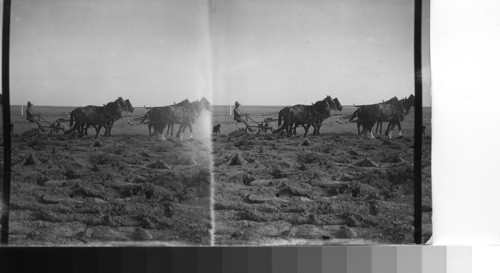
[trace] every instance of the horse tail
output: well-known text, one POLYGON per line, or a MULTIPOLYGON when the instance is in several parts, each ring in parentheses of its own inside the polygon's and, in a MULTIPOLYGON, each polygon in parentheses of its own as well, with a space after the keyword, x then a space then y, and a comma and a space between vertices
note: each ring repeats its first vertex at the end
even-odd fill
POLYGON ((150 112, 151 110, 145 113, 145 114, 140 122, 141 123, 145 123, 143 122, 147 119, 150 119, 150 112))

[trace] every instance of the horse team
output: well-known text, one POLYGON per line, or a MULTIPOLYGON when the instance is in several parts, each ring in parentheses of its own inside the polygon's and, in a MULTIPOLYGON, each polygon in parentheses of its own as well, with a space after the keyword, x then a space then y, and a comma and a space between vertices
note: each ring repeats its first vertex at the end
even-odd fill
MULTIPOLYGON (((374 138, 372 131, 374 125, 377 124, 376 131, 382 133, 382 122, 390 122, 384 135, 392 136, 393 129, 398 126, 400 136, 402 134, 401 127, 401 123, 414 105, 414 96, 413 94, 408 97, 400 100, 395 97, 383 103, 368 105, 362 105, 353 113, 349 121, 352 121, 357 118, 358 134, 364 133, 366 135, 370 134, 371 138, 374 138), (363 132, 359 129, 363 126, 363 132)), ((342 111, 343 107, 337 98, 333 99, 328 95, 326 98, 311 105, 296 105, 286 107, 279 111, 278 118, 278 124, 279 128, 272 132, 279 134, 285 131, 289 135, 296 134, 296 128, 302 124, 305 131, 303 137, 306 137, 311 126, 313 127, 313 135, 319 135, 322 122, 327 118, 331 116, 330 111, 335 110, 342 111)))
POLYGON ((300 104, 286 107, 279 111, 278 118, 278 126, 282 126, 272 133, 282 133, 285 129, 288 135, 296 134, 296 128, 301 125, 302 125, 305 131, 304 137, 306 137, 311 126, 313 126, 313 135, 319 135, 321 125, 324 119, 330 117, 331 110, 342 110, 342 106, 337 98, 333 99, 329 95, 326 98, 311 105, 302 105, 300 104), (281 124, 283 120, 283 126, 281 124))
MULTIPOLYGON (((170 130, 172 137, 173 133, 174 124, 180 125, 177 137, 182 138, 180 135, 189 127, 192 139, 192 125, 204 110, 211 111, 211 106, 208 100, 204 98, 191 102, 187 99, 177 104, 167 106, 151 108, 143 117, 141 123, 147 123, 149 128, 149 135, 154 136, 161 134, 164 141, 163 131, 167 126, 167 135, 170 130), (152 134, 151 130, 152 126, 154 130, 152 134)), ((101 128, 105 128, 104 136, 110 136, 114 122, 122 118, 125 112, 133 113, 134 109, 129 99, 125 100, 119 96, 118 99, 101 106, 90 105, 74 109, 70 114, 70 129, 64 134, 73 134, 77 132, 80 137, 87 135, 89 126, 93 126, 96 131, 95 138, 98 138, 101 128)))
MULTIPOLYGON (((172 136, 174 132, 174 124, 180 124, 176 137, 182 139, 182 135, 188 128, 192 137, 193 130, 192 125, 204 110, 211 111, 211 105, 207 99, 203 97, 201 99, 191 102, 187 99, 179 103, 168 106, 151 108, 142 118, 141 123, 148 123, 149 135, 156 137, 161 135, 161 139, 165 140, 164 130, 167 129, 166 134, 172 136)), ((306 137, 311 126, 313 127, 312 135, 319 135, 322 122, 330 116, 332 110, 342 111, 343 107, 338 99, 327 97, 310 105, 303 105, 299 104, 283 108, 278 114, 278 129, 272 132, 278 135, 286 131, 287 135, 296 134, 297 127, 302 126, 305 131, 303 137, 306 137)), ((389 122, 385 135, 391 136, 393 130, 397 125, 401 136, 401 123, 414 104, 414 95, 399 100, 395 97, 385 102, 376 104, 360 106, 352 115, 349 122, 357 118, 358 134, 364 133, 373 137, 372 129, 377 124, 376 133, 382 133, 382 122, 389 122)), ((114 122, 122 118, 125 112, 133 113, 134 109, 129 99, 119 98, 102 106, 91 105, 74 109, 70 115, 70 129, 64 133, 69 134, 78 132, 79 136, 87 135, 89 126, 93 126, 96 131, 95 139, 99 136, 100 130, 104 127, 104 136, 110 136, 114 122)))
POLYGON ((89 126, 93 126, 95 128, 96 132, 95 138, 98 138, 101 128, 105 128, 104 136, 110 136, 112 127, 114 122, 123 117, 123 112, 128 112, 132 113, 134 109, 130 101, 120 97, 116 100, 108 103, 102 106, 89 105, 84 107, 79 107, 70 112, 70 125, 71 129, 65 132, 65 134, 78 133, 80 137, 87 134, 89 126))
POLYGON ((412 106, 414 106, 414 96, 412 93, 409 97, 399 100, 395 97, 385 102, 376 104, 360 106, 352 115, 349 121, 353 121, 357 117, 358 134, 365 133, 365 135, 370 134, 370 138, 374 138, 372 131, 373 126, 377 125, 376 129, 376 133, 382 133, 382 122, 390 122, 384 135, 391 137, 393 129, 397 124, 399 132, 399 137, 402 133, 401 128, 401 122, 409 112, 412 106), (364 127, 362 131, 360 131, 360 127, 364 127))
POLYGON ((173 136, 174 124, 179 124, 179 129, 176 135, 177 138, 182 138, 181 134, 185 132, 186 128, 188 128, 191 134, 190 138, 192 138, 192 125, 204 110, 211 111, 211 105, 206 98, 202 97, 201 99, 191 102, 187 99, 179 103, 168 106, 158 107, 151 108, 144 116, 141 121, 141 123, 146 123, 146 120, 150 120, 147 122, 150 136, 157 136, 161 133, 161 140, 166 140, 163 133, 165 128, 167 128, 166 134, 172 136, 173 136), (151 132, 151 128, 153 128, 153 132, 151 132))

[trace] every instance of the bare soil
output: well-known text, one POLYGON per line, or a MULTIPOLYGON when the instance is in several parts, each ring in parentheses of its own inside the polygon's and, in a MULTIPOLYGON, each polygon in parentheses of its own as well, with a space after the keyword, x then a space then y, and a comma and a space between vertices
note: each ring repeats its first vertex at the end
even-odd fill
POLYGON ((205 245, 210 243, 210 161, 210 140, 181 141, 177 139, 162 141, 152 139, 145 135, 116 135, 106 138, 102 136, 97 143, 93 136, 82 139, 59 135, 47 137, 28 131, 28 133, 13 135, 11 214, 10 218, 10 244, 15 245, 45 245, 124 244, 138 242, 205 245))
MULTIPOLYGON (((354 125, 350 125, 352 133, 327 132, 319 136, 311 136, 306 143, 301 136, 283 137, 270 134, 253 135, 238 131, 213 137, 215 190, 216 242, 223 245, 254 244, 287 244, 294 243, 331 244, 376 243, 396 244, 413 242, 413 186, 413 138, 401 137, 390 139, 384 136, 372 140, 356 135, 354 125)), ((424 241, 431 236, 430 159, 431 138, 427 135, 424 139, 424 180, 424 241)))

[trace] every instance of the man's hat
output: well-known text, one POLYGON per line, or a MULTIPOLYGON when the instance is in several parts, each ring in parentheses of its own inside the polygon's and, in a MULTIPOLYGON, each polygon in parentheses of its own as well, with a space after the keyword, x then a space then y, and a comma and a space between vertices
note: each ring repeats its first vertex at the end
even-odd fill
POLYGON ((29 100, 27 103, 28 106, 32 106, 33 105, 29 100))
POLYGON ((237 106, 241 105, 237 100, 235 103, 236 107, 237 106))

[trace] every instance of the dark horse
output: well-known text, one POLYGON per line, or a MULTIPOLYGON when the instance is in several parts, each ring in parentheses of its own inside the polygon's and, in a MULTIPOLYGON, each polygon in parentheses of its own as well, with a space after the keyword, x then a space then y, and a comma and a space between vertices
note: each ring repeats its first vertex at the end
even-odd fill
POLYGON ((70 125, 71 129, 65 132, 65 134, 69 134, 78 131, 80 137, 82 137, 84 132, 84 128, 86 125, 85 132, 90 126, 94 126, 96 133, 95 138, 97 138, 100 130, 103 126, 108 131, 109 122, 115 118, 119 115, 121 115, 122 107, 126 107, 126 104, 120 96, 117 100, 108 103, 103 106, 95 106, 91 105, 77 108, 71 111, 70 118, 70 125))
MULTIPOLYGON (((412 106, 414 106, 414 96, 412 93, 409 97, 410 98, 406 98, 399 100, 398 101, 397 97, 392 98, 388 101, 384 104, 389 104, 404 110, 404 115, 408 115, 409 112, 412 106)), ((387 121, 389 120, 380 120, 377 122, 376 133, 378 134, 382 134, 382 124, 387 121)), ((393 124, 389 121, 388 129, 391 125, 393 129, 395 124, 393 124)), ((400 123, 397 123, 400 133, 401 135, 401 128, 400 123)))
MULTIPOLYGON (((397 97, 394 97, 389 100, 385 102, 371 105, 363 105, 358 108, 352 115, 351 119, 348 121, 353 121, 356 117, 358 118, 357 125, 358 130, 358 134, 366 133, 366 129, 364 126, 364 122, 360 116, 361 111, 365 111, 367 107, 374 107, 377 105, 381 105, 385 104, 387 105, 391 105, 395 108, 401 110, 404 115, 406 115, 409 113, 410 109, 414 104, 414 97, 412 93, 409 98, 405 98, 399 101, 397 97), (363 127, 363 131, 359 130, 362 125, 363 127)), ((384 117, 379 120, 375 123, 377 124, 376 131, 377 134, 382 134, 382 126, 383 122, 389 122, 388 131, 391 126, 393 130, 395 125, 398 125, 398 128, 400 128, 400 122, 402 119, 399 122, 395 120, 390 121, 388 117, 384 117)), ((387 136, 387 130, 386 133, 387 136)))
POLYGON ((372 105, 365 105, 361 107, 357 110, 358 124, 362 125, 364 129, 365 135, 370 134, 371 138, 374 138, 372 131, 373 127, 377 122, 381 121, 385 121, 390 122, 386 132, 386 135, 389 135, 389 130, 391 127, 391 134, 395 124, 400 128, 400 122, 404 120, 405 112, 404 108, 396 106, 389 104, 374 104, 372 105))
POLYGON ((390 138, 395 125, 399 126, 398 127, 400 137, 402 133, 401 129, 401 125, 400 122, 404 120, 404 116, 408 115, 408 114, 410 110, 414 105, 414 95, 412 94, 407 98, 405 98, 400 101, 400 103, 399 107, 401 107, 404 109, 403 113, 404 113, 403 117, 400 119, 395 119, 390 121, 385 134, 387 135, 387 132, 390 130, 389 136, 390 138))
MULTIPOLYGON (((327 98, 330 98, 328 102, 329 102, 332 111, 333 110, 342 111, 343 108, 341 104, 337 98, 334 98, 332 101, 329 95, 327 98)), ((318 121, 317 128, 314 128, 313 135, 318 135, 320 134, 320 130, 323 121, 331 116, 331 112, 328 112, 328 114, 321 117, 320 118, 318 121)), ((293 134, 296 134, 296 128, 299 126, 297 125, 294 127, 293 134)))
POLYGON ((185 132, 186 128, 189 128, 190 134, 190 138, 192 138, 192 125, 202 112, 204 110, 210 111, 211 105, 209 101, 203 96, 199 101, 197 100, 189 104, 182 107, 180 106, 175 106, 171 107, 171 111, 170 116, 169 125, 167 129, 167 135, 170 128, 172 137, 174 124, 180 124, 180 126, 176 137, 182 139, 181 133, 185 132))
MULTIPOLYGON (((133 108, 129 100, 124 101, 121 97, 120 98, 119 96, 118 101, 120 105, 120 111, 115 114, 104 122, 105 123, 101 126, 105 128, 104 136, 110 136, 110 132, 114 122, 119 119, 123 116, 122 112, 126 111, 130 111, 128 106, 130 106, 133 112, 133 108)), ((88 127, 93 126, 97 133, 97 127, 100 125, 92 122, 91 118, 88 122, 86 120, 85 123, 81 124, 82 130, 84 135, 88 135, 88 127)), ((91 108, 92 107, 86 106, 89 107, 88 109, 92 109, 91 108)))
MULTIPOLYGON (((120 119, 123 118, 123 112, 127 112, 132 113, 134 112, 134 109, 129 99, 127 99, 123 102, 126 104, 122 105, 122 107, 121 112, 115 117, 108 122, 104 135, 105 136, 111 136, 111 132, 114 122, 115 122, 120 119)), ((87 132, 84 133, 87 134, 87 132)))
POLYGON ((163 131, 167 126, 167 135, 173 136, 174 124, 180 124, 179 130, 176 136, 181 138, 180 134, 184 132, 186 128, 189 128, 192 138, 192 125, 204 109, 210 110, 211 106, 207 99, 203 97, 201 100, 192 102, 185 100, 182 102, 174 105, 154 108, 150 110, 149 115, 147 112, 143 120, 149 118, 150 120, 149 124, 153 127, 154 131, 153 135, 161 134, 164 141, 163 131))
MULTIPOLYGON (((151 122, 151 116, 153 116, 155 111, 157 107, 154 107, 152 108, 146 112, 142 119, 140 123, 146 123, 146 120, 150 120, 147 123, 149 134, 149 136, 153 136, 152 135, 151 129, 153 125, 153 122, 151 122)), ((155 133, 154 130, 153 133, 155 133)))
POLYGON ((326 98, 313 104, 308 106, 304 105, 296 105, 283 108, 279 113, 278 122, 278 126, 282 127, 272 132, 274 133, 280 133, 286 130, 288 135, 291 135, 292 131, 292 125, 302 125, 305 130, 304 137, 306 137, 310 126, 313 126, 316 130, 320 119, 329 114, 331 108, 330 104, 331 98, 332 97, 328 96, 326 98), (281 120, 283 120, 283 125, 281 125, 281 120))
POLYGON ((179 103, 168 106, 158 107, 154 107, 147 111, 140 123, 145 123, 147 119, 149 121, 147 122, 148 126, 149 136, 155 136, 159 133, 163 133, 163 131, 168 124, 169 119, 170 115, 170 106, 184 106, 190 104, 190 102, 187 98, 179 103), (153 132, 151 132, 151 128, 153 128, 153 132))

